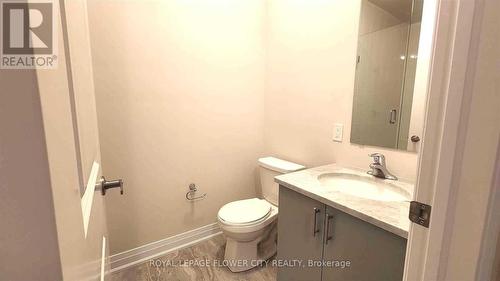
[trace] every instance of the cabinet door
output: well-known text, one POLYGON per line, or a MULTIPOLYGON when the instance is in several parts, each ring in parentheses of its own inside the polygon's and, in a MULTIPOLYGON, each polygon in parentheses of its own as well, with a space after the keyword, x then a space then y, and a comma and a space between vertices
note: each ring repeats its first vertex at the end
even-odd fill
POLYGON ((308 260, 321 261, 323 248, 322 244, 324 231, 323 230, 325 210, 325 205, 284 187, 280 187, 279 200, 278 231, 278 260, 285 261, 299 260, 303 264, 287 267, 278 267, 278 281, 321 281, 321 266, 312 267, 308 267, 308 260))
POLYGON ((378 281, 382 280, 387 281, 401 281, 403 276, 404 264, 407 240, 364 221, 330 207, 326 207, 324 256, 322 281, 378 281), (328 265, 324 263, 331 261, 350 261, 350 267, 343 268, 334 264, 328 265))

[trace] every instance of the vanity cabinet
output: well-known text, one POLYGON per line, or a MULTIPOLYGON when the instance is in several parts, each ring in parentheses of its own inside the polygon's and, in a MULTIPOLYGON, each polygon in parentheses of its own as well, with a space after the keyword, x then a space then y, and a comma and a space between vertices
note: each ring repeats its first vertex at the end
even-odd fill
POLYGON ((376 281, 380 280, 389 281, 402 281, 407 239, 399 236, 331 207, 284 187, 280 187, 278 227, 278 260, 287 264, 278 268, 278 281, 334 281, 376 281))
POLYGON ((306 281, 321 280, 321 267, 303 267, 297 264, 290 264, 296 261, 321 260, 323 252, 323 238, 324 232, 322 231, 324 222, 325 206, 319 202, 282 187, 280 187, 278 222, 278 259, 289 263, 284 267, 280 266, 278 270, 278 280, 287 281, 299 280, 306 281))

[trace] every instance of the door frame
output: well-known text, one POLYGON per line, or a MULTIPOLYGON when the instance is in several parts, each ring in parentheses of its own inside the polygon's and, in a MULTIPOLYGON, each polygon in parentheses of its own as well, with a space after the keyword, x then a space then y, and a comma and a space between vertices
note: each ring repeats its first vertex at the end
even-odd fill
POLYGON ((457 197, 457 189, 451 188, 456 185, 453 175, 459 170, 461 163, 461 152, 464 147, 465 135, 459 130, 462 123, 467 122, 469 107, 463 106, 471 97, 471 91, 466 88, 466 81, 474 76, 474 69, 470 69, 471 63, 475 61, 475 55, 477 48, 477 35, 472 32, 474 23, 482 18, 482 6, 485 0, 424 0, 424 17, 435 14, 434 23, 422 21, 422 29, 423 33, 430 30, 432 34, 432 47, 429 59, 426 110, 422 147, 420 154, 414 200, 432 205, 431 225, 429 229, 415 224, 410 225, 404 275, 404 281, 428 280, 439 280, 440 274, 440 266, 447 263, 445 238, 453 226, 450 219, 455 215, 453 199, 457 197))

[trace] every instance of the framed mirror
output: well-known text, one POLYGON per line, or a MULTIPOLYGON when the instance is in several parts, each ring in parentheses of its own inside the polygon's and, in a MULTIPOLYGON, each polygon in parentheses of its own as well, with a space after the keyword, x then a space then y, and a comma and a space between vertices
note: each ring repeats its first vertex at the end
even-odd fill
POLYGON ((415 129, 422 124, 412 124, 419 120, 423 120, 422 111, 414 107, 422 106, 422 102, 414 102, 414 90, 423 3, 423 0, 362 0, 360 19, 352 118, 351 131, 351 143, 405 150, 409 149, 412 143, 420 142, 422 128, 415 129))

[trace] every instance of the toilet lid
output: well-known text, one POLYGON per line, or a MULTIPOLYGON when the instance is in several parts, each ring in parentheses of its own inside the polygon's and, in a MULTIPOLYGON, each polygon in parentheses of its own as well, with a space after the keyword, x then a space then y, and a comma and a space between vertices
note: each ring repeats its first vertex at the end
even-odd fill
POLYGON ((271 205, 265 200, 260 199, 256 198, 242 200, 231 202, 225 205, 219 210, 218 217, 224 221, 228 223, 235 224, 243 224, 257 221, 267 216, 271 211, 271 205))

